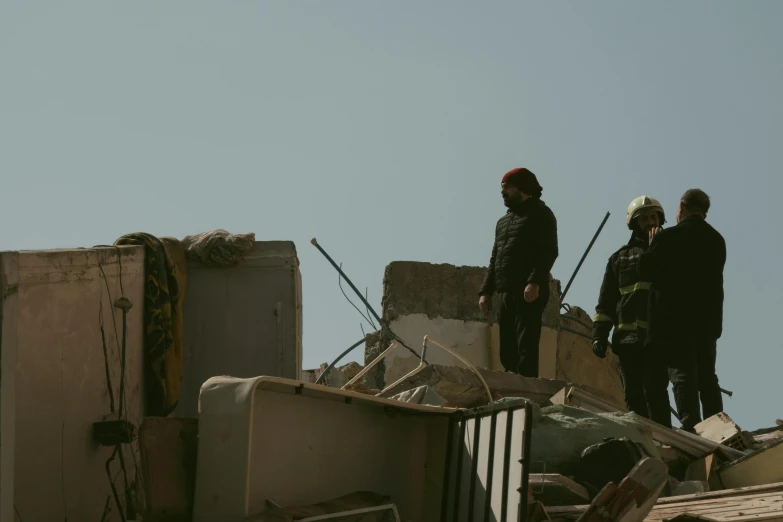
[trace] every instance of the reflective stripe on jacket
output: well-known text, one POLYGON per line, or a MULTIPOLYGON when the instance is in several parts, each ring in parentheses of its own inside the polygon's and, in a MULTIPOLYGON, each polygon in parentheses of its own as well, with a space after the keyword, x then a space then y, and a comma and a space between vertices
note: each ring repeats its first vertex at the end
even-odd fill
POLYGON ((640 255, 647 250, 647 243, 644 239, 633 236, 630 241, 611 256, 607 263, 593 322, 593 339, 608 341, 610 332, 614 329, 612 340, 612 348, 615 353, 622 352, 625 347, 642 346, 646 335, 647 326, 647 306, 651 282, 641 280, 639 272, 639 263, 640 255))

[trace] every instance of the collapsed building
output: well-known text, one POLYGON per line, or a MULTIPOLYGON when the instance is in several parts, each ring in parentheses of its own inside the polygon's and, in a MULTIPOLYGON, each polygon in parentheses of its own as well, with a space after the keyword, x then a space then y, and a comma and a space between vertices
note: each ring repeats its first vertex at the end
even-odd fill
POLYGON ((0 253, 0 520, 206 521, 411 520, 783 520, 783 423, 754 433, 745 432, 724 413, 703 421, 695 435, 663 427, 625 410, 618 362, 612 353, 600 360, 590 352, 591 319, 583 310, 561 303, 559 281, 551 280, 552 295, 544 317, 538 380, 503 371, 499 362, 496 320, 480 316, 475 301, 484 268, 393 261, 384 272, 381 324, 364 340, 364 364, 323 365, 315 370, 302 371, 302 285, 295 245, 290 242, 256 242, 254 236, 214 232, 182 240, 133 237, 119 246, 72 250, 0 253))

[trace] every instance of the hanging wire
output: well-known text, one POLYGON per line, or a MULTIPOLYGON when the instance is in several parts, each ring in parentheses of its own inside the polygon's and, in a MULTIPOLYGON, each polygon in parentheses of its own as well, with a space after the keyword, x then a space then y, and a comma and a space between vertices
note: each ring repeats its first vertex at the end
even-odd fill
MULTIPOLYGON (((371 325, 375 328, 372 321, 368 318, 348 296, 344 290, 342 286, 342 275, 338 270, 338 285, 342 293, 346 299, 356 310, 365 320, 365 321, 371 325)), ((342 264, 341 262, 340 267, 342 271, 342 264)))

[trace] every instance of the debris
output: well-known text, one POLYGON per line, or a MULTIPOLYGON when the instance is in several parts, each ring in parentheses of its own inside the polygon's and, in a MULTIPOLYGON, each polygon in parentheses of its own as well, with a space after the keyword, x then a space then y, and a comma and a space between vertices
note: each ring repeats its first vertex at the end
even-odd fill
MULTIPOLYGON (((446 405, 450 407, 458 407, 471 408, 487 404, 486 392, 482 384, 473 372, 466 368, 431 364, 418 373, 389 390, 388 393, 395 394, 424 385, 427 385, 448 401, 446 405)), ((565 381, 524 377, 514 373, 488 370, 479 368, 479 372, 487 383, 495 399, 506 397, 523 397, 539 405, 549 405, 549 400, 555 393, 568 385, 565 381)))
MULTIPOLYGON (((342 366, 332 368, 324 377, 321 381, 321 384, 336 388, 341 388, 359 373, 364 368, 356 362, 350 362, 342 366)), ((321 375, 317 369, 315 375, 316 379, 321 375)))
POLYGON ((735 461, 722 466, 718 471, 719 479, 725 488, 733 488, 783 482, 783 440, 778 441, 735 461))
POLYGON ((533 502, 529 501, 528 505, 526 522, 543 522, 551 520, 543 503, 537 501, 533 502))
POLYGON ((695 426, 695 430, 698 435, 709 440, 743 451, 748 449, 749 445, 745 438, 741 429, 727 414, 721 412, 703 421, 695 426))
POLYGON ((706 481, 700 481, 692 480, 690 481, 686 481, 680 482, 673 488, 671 496, 681 496, 702 493, 710 491, 710 487, 706 481))
POLYGON ((693 459, 678 449, 667 446, 663 446, 658 448, 660 456, 669 469, 669 475, 679 480, 687 480, 686 474, 688 468, 691 464, 693 459))
POLYGON ((754 446, 762 446, 772 441, 783 439, 783 427, 779 425, 776 426, 762 429, 751 432, 743 432, 743 433, 747 440, 753 440, 754 446))
POLYGON ((613 408, 611 404, 591 394, 589 390, 580 388, 562 391, 552 397, 552 401, 558 401, 593 411, 597 411, 603 409, 606 413, 619 419, 629 418, 638 424, 643 424, 653 435, 654 440, 663 444, 674 447, 695 458, 700 458, 717 450, 723 452, 729 460, 740 458, 744 456, 743 452, 717 443, 681 430, 673 430, 631 412, 627 413, 617 412, 618 407, 613 408))
POLYGON ((589 411, 596 413, 605 413, 619 411, 628 411, 624 408, 621 408, 608 401, 606 401, 574 386, 569 386, 561 390, 550 398, 551 404, 557 404, 577 407, 589 411))
POLYGON ((661 461, 651 458, 645 458, 637 464, 622 481, 619 486, 613 483, 607 484, 604 488, 595 498, 587 509, 578 520, 582 522, 641 522, 653 507, 667 481, 666 465, 661 461))
POLYGON ((606 484, 612 482, 616 484, 620 483, 623 479, 642 459, 650 456, 643 446, 626 438, 612 439, 587 447, 582 453, 580 461, 576 466, 576 480, 591 489, 594 494, 599 492, 606 484))
POLYGON ((575 475, 583 452, 587 447, 604 442, 609 438, 618 439, 624 438, 642 444, 647 454, 657 458, 658 451, 649 431, 642 425, 634 422, 633 418, 619 419, 607 414, 596 414, 575 408, 564 406, 552 406, 541 410, 541 416, 534 421, 532 452, 532 466, 540 466, 543 462, 547 468, 534 467, 536 471, 540 470, 546 473, 559 473, 566 476, 575 475))
POLYGON ((573 505, 589 503, 591 497, 585 487, 565 476, 558 474, 530 474, 529 483, 535 500, 540 502, 546 506, 558 506, 573 505))
POLYGON ((703 458, 697 460, 690 464, 685 474, 685 481, 703 481, 708 483, 714 490, 723 488, 718 480, 716 471, 721 462, 719 456, 715 454, 710 454, 703 458))
POLYGON ((423 404, 435 406, 441 406, 447 402, 439 395, 428 386, 424 385, 390 397, 392 399, 404 402, 419 404, 423 404))

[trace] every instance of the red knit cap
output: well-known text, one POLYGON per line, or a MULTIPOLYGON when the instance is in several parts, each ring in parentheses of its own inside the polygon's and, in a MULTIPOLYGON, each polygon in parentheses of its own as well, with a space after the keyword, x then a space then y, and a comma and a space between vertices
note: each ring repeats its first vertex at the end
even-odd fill
POLYGON ((531 171, 526 168, 515 168, 504 175, 502 179, 502 183, 507 183, 516 187, 523 192, 531 197, 540 198, 543 190, 538 182, 536 177, 531 171))

